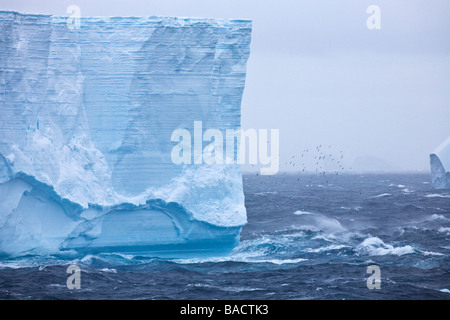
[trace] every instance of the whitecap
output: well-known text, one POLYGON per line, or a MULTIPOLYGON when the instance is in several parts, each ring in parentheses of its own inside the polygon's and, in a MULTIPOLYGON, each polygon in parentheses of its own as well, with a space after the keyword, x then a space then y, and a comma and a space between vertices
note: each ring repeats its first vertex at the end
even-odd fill
POLYGON ((48 285, 47 286, 47 287, 52 288, 67 288, 67 286, 62 284, 50 284, 48 285))
POLYGON ((429 194, 424 197, 431 198, 438 198, 436 197, 443 198, 450 198, 450 195, 436 194, 429 194))
POLYGON ((369 254, 371 256, 377 256, 390 255, 388 254, 400 256, 402 255, 414 253, 415 251, 412 246, 407 245, 405 246, 395 247, 389 244, 384 243, 380 238, 376 237, 369 237, 362 242, 357 248, 357 252, 369 254))
POLYGON ((295 259, 274 259, 262 260, 258 260, 250 261, 254 263, 262 262, 266 262, 279 265, 286 264, 293 264, 309 260, 307 259, 302 258, 299 258, 295 259))
POLYGON ((443 256, 444 254, 438 252, 426 251, 422 251, 422 253, 426 256, 443 256))
POLYGON ((267 191, 265 192, 258 192, 252 194, 254 195, 274 195, 279 193, 276 191, 267 191))
POLYGON ((89 263, 93 261, 93 260, 98 258, 98 257, 94 255, 89 254, 85 256, 81 259, 79 260, 84 263, 89 263))
POLYGON ((322 214, 317 213, 313 213, 301 211, 295 211, 299 213, 293 213, 299 216, 301 226, 300 230, 318 231, 322 231, 328 233, 335 233, 342 232, 346 230, 336 218, 326 216, 322 214))
POLYGON ((316 214, 311 212, 298 210, 299 211, 295 211, 294 214, 295 215, 312 215, 316 214))
POLYGON ((450 293, 450 290, 446 288, 444 289, 438 290, 441 292, 446 293, 450 293))
POLYGON ((370 198, 379 198, 383 197, 392 196, 392 194, 388 193, 382 193, 384 194, 380 194, 372 197, 370 198))
POLYGON ((349 248, 349 246, 345 245, 338 245, 334 244, 336 245, 331 245, 314 249, 308 249, 307 252, 313 253, 317 253, 329 251, 342 249, 345 248, 349 248))
POLYGON ((204 283, 195 283, 193 284, 187 284, 187 287, 202 288, 209 288, 230 292, 237 292, 235 293, 243 292, 260 291, 266 289, 249 287, 231 286, 220 286, 204 283))
POLYGON ((256 263, 269 263, 278 265, 289 264, 293 264, 309 260, 304 258, 290 259, 266 259, 262 257, 261 258, 241 255, 234 255, 236 256, 221 257, 201 258, 179 259, 175 259, 171 261, 180 264, 195 264, 206 263, 233 262, 256 263))
POLYGON ((132 260, 137 257, 134 255, 121 253, 119 252, 115 252, 113 253, 104 253, 104 255, 106 255, 117 256, 126 260, 132 260))
POLYGON ((293 264, 308 260, 303 258, 284 258, 274 257, 270 254, 274 247, 285 247, 290 240, 282 238, 280 239, 275 239, 267 237, 263 237, 256 239, 242 241, 228 256, 196 258, 172 259, 170 260, 179 264, 192 264, 209 263, 232 262, 257 263, 269 263, 278 265, 287 264, 293 264))
POLYGON ((0 262, 0 269, 10 268, 11 269, 18 269, 27 267, 28 266, 19 265, 21 264, 9 262, 3 263, 0 262))
POLYGON ((219 289, 224 291, 240 293, 240 292, 244 292, 259 291, 266 290, 261 288, 243 287, 228 287, 224 286, 222 287, 216 287, 219 289))
POLYGON ((434 214, 428 219, 427 220, 435 221, 433 220, 441 220, 445 221, 449 220, 449 219, 442 215, 438 214, 434 214))
POLYGON ((100 269, 100 271, 104 272, 113 273, 117 273, 117 270, 116 269, 102 268, 104 269, 100 269))
POLYGON ((450 227, 440 227, 438 230, 438 232, 443 233, 450 233, 450 227))
POLYGON ((340 209, 345 210, 350 210, 359 211, 363 208, 360 206, 355 206, 351 207, 341 206, 340 209))

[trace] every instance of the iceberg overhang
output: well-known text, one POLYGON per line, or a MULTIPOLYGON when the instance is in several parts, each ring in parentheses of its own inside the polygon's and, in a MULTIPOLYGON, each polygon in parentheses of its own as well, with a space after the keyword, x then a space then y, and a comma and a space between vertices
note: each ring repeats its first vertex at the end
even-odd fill
POLYGON ((250 44, 251 22, 239 20, 197 19, 160 17, 109 17, 81 18, 80 29, 68 28, 66 18, 40 15, 25 15, 13 12, 0 12, 0 57, 1 61, 0 130, 0 255, 39 254, 70 252, 130 252, 165 257, 177 257, 227 254, 238 243, 241 228, 247 222, 240 165, 205 164, 179 165, 171 162, 171 132, 181 128, 190 129, 195 121, 202 121, 203 129, 238 129, 240 125, 240 109, 250 44))

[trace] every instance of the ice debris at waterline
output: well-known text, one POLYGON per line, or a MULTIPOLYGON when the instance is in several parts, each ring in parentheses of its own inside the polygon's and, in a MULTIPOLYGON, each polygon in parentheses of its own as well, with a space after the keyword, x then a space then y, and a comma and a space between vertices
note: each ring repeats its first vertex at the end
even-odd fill
POLYGON ((240 105, 244 87, 251 32, 251 21, 160 17, 97 17, 81 18, 79 28, 69 28, 65 17, 0 12, 0 66, 2 75, 0 105, 0 255, 46 254, 106 252, 139 253, 162 257, 183 257, 227 254, 238 242, 241 229, 246 222, 242 178, 239 165, 176 165, 171 160, 171 133, 178 128, 192 129, 194 121, 202 121, 204 130, 211 128, 223 130, 240 128, 240 105))
POLYGON ((449 137, 440 144, 440 145, 430 156, 431 175, 432 181, 432 186, 436 189, 450 189, 450 172, 445 170, 450 170, 450 137, 449 137))

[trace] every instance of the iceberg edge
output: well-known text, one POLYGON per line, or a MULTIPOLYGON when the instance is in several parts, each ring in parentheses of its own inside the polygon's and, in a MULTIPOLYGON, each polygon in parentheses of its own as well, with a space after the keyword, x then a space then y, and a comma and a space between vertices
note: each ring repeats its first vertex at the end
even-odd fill
POLYGON ((437 155, 435 154, 431 154, 430 157, 431 176, 432 184, 433 188, 438 189, 450 189, 450 172, 446 172, 446 171, 441 161, 437 155))

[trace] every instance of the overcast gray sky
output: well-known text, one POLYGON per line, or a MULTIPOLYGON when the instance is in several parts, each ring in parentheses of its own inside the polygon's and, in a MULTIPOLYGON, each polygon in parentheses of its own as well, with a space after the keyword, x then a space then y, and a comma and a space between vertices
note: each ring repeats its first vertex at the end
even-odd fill
MULTIPOLYGON (((385 165, 391 170, 429 170, 428 156, 450 133, 450 0, 419 1, 415 0, 326 0, 301 1, 297 0, 129 0, 124 1, 46 0, 0 0, 0 9, 31 13, 66 15, 66 8, 73 4, 78 5, 85 16, 143 16, 157 15, 252 19, 253 23, 251 51, 247 71, 247 79, 242 106, 242 124, 244 128, 280 128, 280 140, 281 170, 294 169, 291 165, 283 165, 295 156, 299 160, 303 149, 313 150, 318 145, 329 147, 330 154, 343 154, 346 166, 374 168, 385 165), (381 30, 369 30, 366 25, 368 5, 379 5, 381 12, 381 30)), ((306 164, 308 170, 314 170, 311 162, 306 164)))

